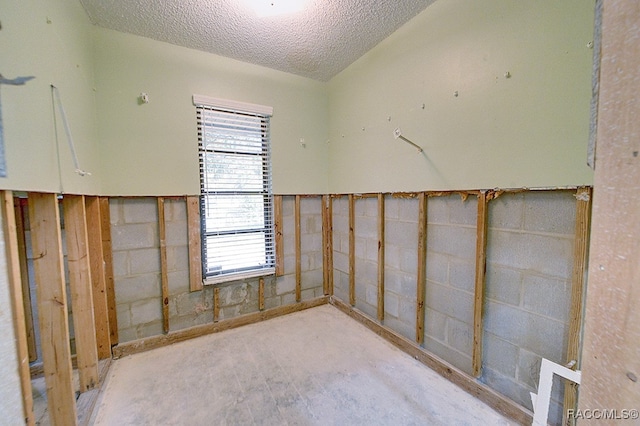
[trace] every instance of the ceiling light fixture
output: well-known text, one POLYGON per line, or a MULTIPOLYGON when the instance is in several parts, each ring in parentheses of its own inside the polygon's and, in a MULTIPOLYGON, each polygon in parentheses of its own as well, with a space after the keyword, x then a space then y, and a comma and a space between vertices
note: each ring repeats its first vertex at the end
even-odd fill
POLYGON ((308 0, 245 0, 246 3, 252 7, 252 8, 259 17, 264 17, 280 15, 291 14, 298 12, 304 9, 308 0))

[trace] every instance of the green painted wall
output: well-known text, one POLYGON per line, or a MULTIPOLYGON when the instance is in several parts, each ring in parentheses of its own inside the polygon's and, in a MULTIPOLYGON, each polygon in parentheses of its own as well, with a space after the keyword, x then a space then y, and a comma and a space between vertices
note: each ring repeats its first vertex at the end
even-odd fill
POLYGON ((0 86, 0 95, 3 118, 4 138, 8 177, 0 179, 0 188, 18 190, 57 191, 95 194, 100 192, 100 181, 98 147, 93 86, 93 46, 91 40, 92 27, 79 1, 55 0, 0 0, 0 19, 2 27, 0 31, 0 72, 6 79, 21 76, 37 77, 23 86, 0 86), (81 167, 90 172, 91 176, 81 177, 76 174, 60 115, 54 122, 51 83, 59 88, 81 167), (59 170, 56 140, 59 145, 60 166, 59 170))
POLYGON ((594 0, 538 0, 534 1, 490 0, 473 2, 462 0, 439 0, 332 80, 330 84, 330 191, 351 192, 475 188, 567 186, 592 183, 592 173, 586 164, 593 50, 586 46, 592 40, 594 0), (405 136, 425 149, 424 156, 409 145, 393 138, 392 131, 399 126, 405 136))
POLYGON ((199 193, 196 117, 191 95, 196 94, 270 106, 274 108, 272 131, 274 190, 278 193, 326 193, 328 189, 328 93, 326 84, 253 65, 132 35, 96 28, 95 37, 97 104, 104 193, 110 195, 174 195, 199 193), (139 104, 138 99, 141 92, 148 93, 149 104, 139 104), (306 147, 301 147, 300 138, 305 138, 306 147))

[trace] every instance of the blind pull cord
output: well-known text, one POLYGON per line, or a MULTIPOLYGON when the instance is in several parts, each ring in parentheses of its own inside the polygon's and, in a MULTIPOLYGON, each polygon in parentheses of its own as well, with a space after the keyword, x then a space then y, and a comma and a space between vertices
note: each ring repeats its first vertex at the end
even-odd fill
MULTIPOLYGON (((63 122, 63 126, 65 131, 69 147, 71 152, 75 170, 77 174, 83 177, 92 174, 84 170, 80 167, 68 122, 66 115, 58 89, 55 85, 51 85, 52 90, 52 94, 55 103, 58 107, 63 122)), ((54 120, 55 118, 55 110, 54 112, 54 120)))

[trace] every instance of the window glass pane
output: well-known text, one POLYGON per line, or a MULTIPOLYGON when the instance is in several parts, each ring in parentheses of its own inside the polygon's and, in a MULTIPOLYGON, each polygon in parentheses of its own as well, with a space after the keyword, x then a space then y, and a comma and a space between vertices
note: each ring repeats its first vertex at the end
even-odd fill
POLYGON ((264 207, 264 197, 261 195, 210 195, 205 197, 206 232, 241 231, 251 229, 259 229, 265 227, 264 207))
POLYGON ((206 240, 208 257, 208 273, 213 274, 227 272, 232 272, 266 266, 265 232, 257 232, 255 233, 213 236, 209 236, 206 240))
POLYGON ((208 152, 205 156, 205 190, 210 191, 262 191, 264 186, 263 165, 263 160, 262 156, 237 154, 215 153, 208 152))

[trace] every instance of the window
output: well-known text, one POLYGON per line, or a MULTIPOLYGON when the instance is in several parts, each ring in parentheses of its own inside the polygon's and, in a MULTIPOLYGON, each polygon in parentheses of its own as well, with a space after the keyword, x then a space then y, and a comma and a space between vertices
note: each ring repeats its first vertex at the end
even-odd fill
POLYGON ((197 114, 200 169, 203 269, 207 284, 274 273, 275 266, 272 189, 269 124, 272 108, 193 95, 197 114))

